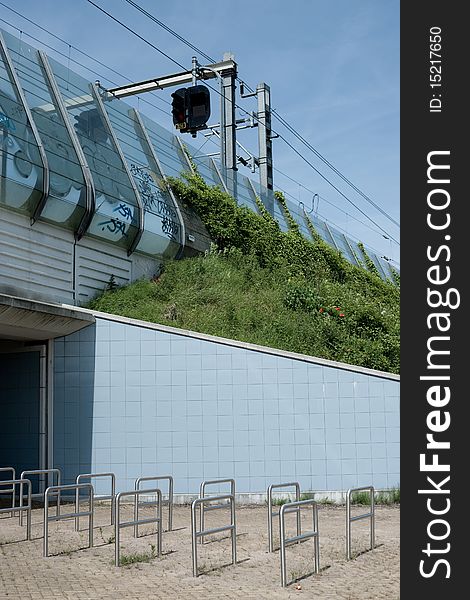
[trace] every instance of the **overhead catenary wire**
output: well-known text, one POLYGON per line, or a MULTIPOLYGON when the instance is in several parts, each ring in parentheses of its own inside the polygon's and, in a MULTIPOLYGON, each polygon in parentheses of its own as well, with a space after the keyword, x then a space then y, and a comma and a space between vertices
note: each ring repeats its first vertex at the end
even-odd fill
POLYGON ((128 31, 149 45, 153 48, 159 53, 178 66, 183 69, 187 70, 185 66, 180 63, 158 47, 135 31, 135 30, 128 26, 119 19, 91 0, 86 0, 87 2, 95 7, 104 14, 120 25, 128 31))
MULTIPOLYGON (((368 224, 354 216, 348 213, 344 213, 348 217, 354 220, 371 231, 384 237, 384 235, 368 224)), ((291 180, 293 182, 303 187, 307 191, 313 194, 317 194, 296 180, 277 169, 274 169, 280 174, 291 180)), ((213 137, 208 137, 204 143, 197 150, 198 154, 197 158, 200 158, 199 153, 203 146, 210 140, 217 148, 219 146, 213 137)), ((277 188, 287 197, 293 198, 291 199, 297 202, 297 199, 290 193, 278 185, 277 188)), ((335 204, 323 196, 319 196, 323 202, 330 205, 339 210, 343 210, 335 204)), ((329 219, 323 214, 317 210, 315 211, 316 215, 325 221, 325 223, 330 223, 329 219)), ((350 235, 345 229, 336 223, 334 223, 333 227, 345 234, 350 235)), ((370 244, 368 246, 378 257, 381 253, 370 244)), ((391 261, 397 263, 392 258, 391 261)), ((386 239, 391 239, 387 237, 386 239)))
MULTIPOLYGON (((129 77, 124 76, 123 74, 87 53, 62 38, 39 24, 0 1, 0 5, 6 8, 13 13, 43 32, 55 39, 68 46, 69 49, 72 49, 104 68, 118 76, 122 77, 131 81, 129 77)), ((155 95, 155 98, 165 103, 170 104, 162 98, 155 95)), ((84 64, 80 66, 87 68, 84 64)), ((94 74, 99 75, 98 73, 94 72, 94 74)), ((11 23, 10 26, 14 27, 11 23)))
MULTIPOLYGON (((367 219, 383 232, 389 238, 399 245, 398 240, 391 234, 387 231, 358 206, 316 167, 299 151, 294 147, 292 143, 281 134, 272 130, 272 133, 277 136, 323 179, 350 204, 367 219)), ((188 70, 186 67, 163 51, 154 44, 142 36, 133 29, 118 19, 91 0, 85 0, 89 3, 97 8, 106 15, 121 26, 174 63, 183 69, 188 70)), ((233 105, 249 117, 254 116, 236 103, 233 105)), ((206 85, 221 97, 221 92, 208 84, 206 85)), ((258 122, 258 125, 264 125, 259 118, 255 116, 255 118, 258 122)))
MULTIPOLYGON (((323 202, 337 209, 342 211, 348 217, 362 225, 370 230, 383 236, 383 234, 360 219, 353 215, 349 213, 345 212, 337 205, 328 199, 307 187, 302 183, 288 175, 279 169, 274 167, 274 171, 278 173, 282 176, 301 187, 306 191, 310 193, 314 196, 318 196, 323 202)), ((293 195, 289 194, 293 199, 295 199, 293 195)))
POLYGON ((185 38, 179 34, 146 10, 142 7, 132 0, 124 0, 148 18, 168 32, 193 50, 197 52, 207 60, 212 63, 215 63, 216 61, 199 48, 190 42, 185 38))
POLYGON ((360 195, 380 213, 398 227, 400 226, 399 223, 378 205, 343 174, 317 150, 282 117, 278 113, 275 109, 272 109, 273 115, 298 139, 308 148, 337 175, 344 181, 352 187, 352 189, 360 195))
MULTIPOLYGON (((326 181, 357 210, 396 243, 399 245, 398 241, 388 233, 368 215, 364 212, 344 194, 325 176, 309 161, 301 154, 297 150, 292 144, 281 135, 277 134, 287 145, 326 181)), ((103 9, 91 0, 86 0, 91 4, 120 25, 156 50, 161 54, 180 67, 184 69, 186 68, 180 63, 136 32, 121 21, 103 9)), ((13 10, 2 2, 0 4, 32 23, 55 38, 71 47, 73 47, 65 41, 43 27, 39 26, 16 11, 13 10)), ((74 48, 88 58, 92 59, 97 63, 122 77, 123 75, 82 51, 74 46, 74 48)), ((66 57, 66 54, 62 53, 34 37, 27 34, 26 35, 38 41, 45 46, 66 57)), ((206 55, 195 46, 193 48, 205 56, 208 60, 215 61, 210 56, 206 55)), ((245 109, 235 104, 236 107, 247 115, 252 117, 252 113, 248 113, 245 109)), ((90 69, 78 61, 72 59, 73 62, 90 71, 90 69)), ((143 101, 158 109, 163 110, 158 107, 145 100, 143 101)), ((220 91, 209 86, 215 92, 220 95, 220 91)), ((2 19, 7 24, 17 29, 15 26, 2 19)), ((168 28, 175 36, 180 35, 168 28)), ((137 4, 132 1, 132 5, 137 4)))
MULTIPOLYGON (((60 56, 77 65, 96 76, 103 79, 103 74, 96 71, 90 67, 71 57, 67 54, 48 44, 42 40, 26 32, 4 18, 0 18, 1 22, 16 30, 30 39, 44 47, 54 52, 60 56)), ((98 64, 131 82, 131 79, 85 53, 78 48, 70 44, 61 38, 53 34, 46 29, 32 22, 32 24, 73 49, 87 57, 93 60, 98 64)), ((166 110, 141 97, 141 101, 167 115, 169 114, 169 110, 166 110)), ((155 94, 151 95, 171 107, 170 103, 161 98, 155 94)), ((105 78, 113 85, 118 85, 118 83, 106 77, 105 78)), ((1 2, 0 5, 7 6, 1 2)))
MULTIPOLYGON (((336 167, 325 157, 292 126, 279 113, 274 107, 272 111, 274 117, 293 135, 312 152, 339 177, 386 218, 399 228, 399 223, 390 215, 385 211, 357 186, 336 167)), ((202 50, 150 13, 133 0, 123 0, 126 2, 172 35, 177 39, 198 53, 206 59, 214 63, 215 59, 208 55, 202 50)), ((243 82, 249 91, 254 92, 253 88, 243 82)), ((242 82, 238 77, 238 81, 242 82)))
MULTIPOLYGON (((353 215, 344 211, 343 209, 333 202, 313 191, 297 180, 293 178, 277 168, 274 168, 275 171, 301 187, 311 194, 316 195, 325 203, 342 212, 347 216, 372 232, 382 236, 386 239, 391 239, 387 236, 386 236, 380 231, 353 215)), ((201 150, 209 139, 218 149, 219 145, 211 135, 198 149, 198 157, 201 150)), ((287 196, 291 197, 293 201, 298 202, 298 200, 291 194, 279 186, 276 186, 279 190, 287 196)), ((349 235, 348 232, 337 224, 334 224, 336 228, 349 235)), ((323 219, 328 222, 328 218, 317 211, 315 212, 323 219)), ((379 252, 369 245, 373 251, 377 253, 379 252)))
MULTIPOLYGON (((344 211, 343 209, 333 202, 323 196, 318 194, 294 178, 293 178, 277 168, 274 168, 275 171, 292 182, 298 185, 308 192, 315 196, 316 195, 325 203, 342 212, 347 216, 372 232, 385 237, 384 234, 360 219, 353 215, 344 211)), ((219 145, 213 137, 208 137, 204 143, 198 148, 198 154, 209 139, 218 149, 219 145)), ((293 201, 298 202, 298 200, 290 193, 278 186, 276 186, 281 192, 290 197, 293 201)), ((317 214, 327 221, 328 221, 327 217, 316 210, 317 214)), ((346 233, 349 233, 336 224, 335 226, 346 233)))

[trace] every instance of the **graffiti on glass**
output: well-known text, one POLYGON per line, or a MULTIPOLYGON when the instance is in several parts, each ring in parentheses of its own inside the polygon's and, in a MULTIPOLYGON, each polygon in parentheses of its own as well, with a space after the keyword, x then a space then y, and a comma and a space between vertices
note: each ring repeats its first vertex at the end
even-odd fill
POLYGON ((133 219, 133 216, 132 209, 127 205, 121 202, 119 206, 112 211, 114 212, 118 212, 121 216, 130 221, 134 220, 133 219))
POLYGON ((117 213, 116 217, 112 217, 109 219, 98 224, 103 232, 106 228, 111 233, 127 237, 127 233, 126 230, 127 226, 133 222, 133 209, 128 205, 123 202, 121 202, 118 206, 113 209, 113 213, 117 213))
POLYGON ((125 230, 126 224, 123 222, 115 218, 110 218, 109 220, 99 223, 98 226, 100 226, 102 231, 107 230, 112 233, 116 233, 120 234, 125 237, 127 237, 127 234, 125 230))
POLYGON ((177 221, 177 213, 173 206, 164 200, 162 192, 158 187, 150 174, 142 166, 131 164, 130 169, 137 184, 144 207, 145 212, 149 212, 161 218, 162 226, 162 232, 173 240, 177 240, 180 227, 177 221))

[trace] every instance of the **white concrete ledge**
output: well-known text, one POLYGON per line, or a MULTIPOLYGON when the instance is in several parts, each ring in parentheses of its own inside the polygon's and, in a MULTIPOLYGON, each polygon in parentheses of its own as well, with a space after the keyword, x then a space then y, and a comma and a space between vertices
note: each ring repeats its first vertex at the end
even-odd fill
POLYGON ((206 341, 263 353, 305 362, 307 363, 351 371, 371 376, 389 379, 395 381, 400 381, 400 376, 395 374, 340 362, 302 354, 254 344, 210 335, 149 322, 73 306, 61 305, 66 308, 90 314, 97 318, 150 329, 184 337, 188 337, 206 341))
MULTIPOLYGON (((301 490, 301 496, 304 495, 310 499, 314 499, 319 503, 340 505, 346 503, 346 497, 347 491, 319 491, 311 492, 301 490)), ((255 506, 267 504, 267 492, 258 493, 235 493, 236 504, 244 506, 255 506)), ((175 493, 173 499, 174 505, 186 505, 190 504, 200 496, 197 494, 191 494, 175 493)), ((273 492, 273 499, 285 499, 291 501, 295 501, 295 493, 281 492, 273 492)), ((148 495, 141 495, 141 502, 154 502, 155 496, 150 494, 148 495)), ((375 489, 376 493, 386 493, 392 491, 384 488, 385 489, 375 489)), ((96 503, 109 504, 110 500, 101 500, 96 497, 96 503)), ((168 494, 162 493, 163 502, 168 500, 168 494)))

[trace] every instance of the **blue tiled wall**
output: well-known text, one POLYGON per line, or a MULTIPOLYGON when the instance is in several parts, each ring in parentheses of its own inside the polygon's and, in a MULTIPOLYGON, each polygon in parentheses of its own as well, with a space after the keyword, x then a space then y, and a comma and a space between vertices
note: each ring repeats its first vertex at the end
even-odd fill
POLYGON ((54 454, 56 465, 64 467, 66 478, 71 481, 80 472, 112 471, 116 473, 118 490, 132 489, 136 477, 143 475, 172 474, 175 478, 175 492, 196 493, 203 478, 236 477, 238 492, 264 492, 269 484, 285 480, 298 480, 304 490, 335 491, 372 483, 379 488, 399 485, 399 381, 391 379, 197 338, 153 328, 98 318, 96 324, 55 342, 54 429, 54 454))

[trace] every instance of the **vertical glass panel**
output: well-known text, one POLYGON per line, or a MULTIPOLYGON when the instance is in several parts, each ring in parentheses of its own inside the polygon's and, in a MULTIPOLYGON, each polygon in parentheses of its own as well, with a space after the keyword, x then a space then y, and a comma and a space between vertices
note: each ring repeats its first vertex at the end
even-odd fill
POLYGON ((254 198, 252 189, 248 181, 247 177, 240 173, 238 173, 238 184, 237 188, 238 196, 238 203, 244 205, 248 207, 252 210, 257 213, 259 212, 258 207, 254 198))
POLYGON ((255 189, 261 201, 264 205, 268 212, 274 217, 274 192, 271 190, 269 190, 260 184, 259 181, 253 180, 252 181, 255 189))
POLYGON ((175 257, 184 241, 182 237, 183 227, 178 211, 167 189, 158 165, 151 153, 143 132, 133 109, 118 99, 113 99, 105 101, 105 107, 113 129, 140 194, 144 207, 144 231, 137 247, 140 251, 153 255, 175 257))
POLYGON ((352 263, 356 266, 362 266, 361 260, 362 256, 358 251, 357 246, 350 238, 345 235, 343 235, 345 242, 348 246, 350 249, 350 251, 354 257, 354 262, 352 263))
POLYGON ((289 229, 287 222, 284 215, 284 211, 283 211, 282 207, 276 199, 275 197, 274 199, 274 217, 277 221, 279 224, 282 231, 288 231, 289 229))
POLYGON ((158 157, 163 171, 165 175, 180 178, 182 173, 190 171, 189 167, 177 140, 174 135, 146 117, 142 114, 142 119, 152 144, 158 157))
POLYGON ((300 232, 309 240, 313 239, 307 225, 303 216, 303 212, 301 207, 290 200, 286 199, 287 206, 292 216, 296 222, 299 226, 300 232))
POLYGON ((86 210, 86 188, 82 169, 65 125, 56 105, 35 49, 16 38, 7 34, 5 38, 16 71, 45 149, 50 171, 50 184, 49 197, 40 218, 76 230, 86 210))
POLYGON ((390 274, 390 277, 392 281, 395 281, 395 277, 394 272, 398 274, 400 274, 400 270, 399 267, 395 266, 390 263, 387 262, 390 274))
POLYGON ((390 277, 393 282, 397 281, 396 280, 395 277, 397 274, 400 275, 400 267, 395 264, 389 263, 387 261, 388 269, 389 267, 390 277))
POLYGON ((357 242, 354 241, 350 239, 350 243, 357 258, 363 268, 366 268, 364 256, 357 242))
MULTIPOLYGON (((38 147, 35 142, 27 116, 8 71, 1 52, 0 53, 0 196, 0 203, 32 217, 32 215, 36 206, 42 197, 43 183, 43 168, 38 147)), ((6 32, 1 31, 5 38, 9 36, 6 32)))
MULTIPOLYGON (((223 190, 223 187, 221 181, 214 168, 210 157, 201 156, 197 156, 197 150, 195 150, 194 154, 196 157, 192 159, 196 167, 198 172, 207 184, 211 186, 217 186, 223 190)), ((192 148, 188 147, 188 149, 192 156, 192 148)))
POLYGON ((387 278, 381 263, 379 259, 376 254, 368 249, 366 249, 367 252, 369 256, 374 263, 378 271, 380 276, 384 279, 386 279, 387 278))
POLYGON ((389 262, 381 257, 378 257, 378 260, 381 266, 385 276, 387 279, 393 281, 393 277, 391 269, 391 266, 389 262))
MULTIPOLYGON (((381 278, 385 279, 386 277, 376 255, 369 249, 365 247, 366 254, 372 261, 376 267, 378 271, 381 278)), ((364 268, 367 268, 365 261, 364 255, 363 253, 357 244, 352 247, 356 250, 357 247, 357 255, 360 261, 364 264, 364 268)))
POLYGON ((345 258, 350 262, 355 265, 357 264, 352 253, 345 240, 342 234, 335 230, 333 227, 329 226, 332 236, 333 236, 338 248, 339 248, 345 258))
POLYGON ((218 186, 223 192, 224 190, 221 179, 215 168, 212 160, 208 157, 203 157, 194 161, 199 173, 206 183, 211 186, 218 186))
POLYGON ((318 234, 325 242, 331 246, 336 249, 336 247, 333 242, 327 228, 326 227, 324 222, 320 220, 317 216, 313 215, 309 215, 309 218, 312 222, 313 226, 318 234))
POLYGON ((49 59, 50 64, 66 106, 71 122, 75 128, 94 180, 96 194, 95 201, 96 206, 94 215, 87 234, 112 242, 125 248, 129 248, 138 231, 140 211, 135 193, 121 159, 114 145, 105 121, 101 114, 99 105, 93 98, 91 84, 56 61, 49 59))

